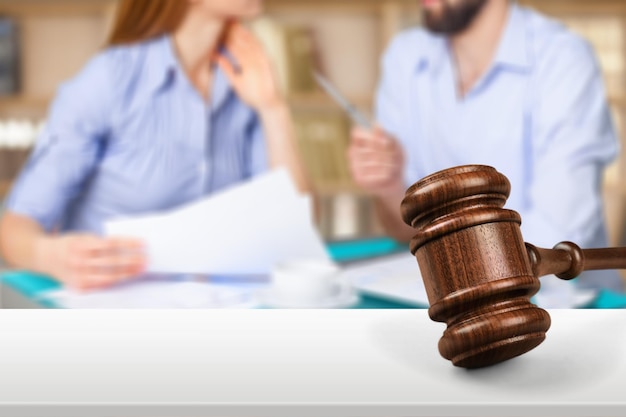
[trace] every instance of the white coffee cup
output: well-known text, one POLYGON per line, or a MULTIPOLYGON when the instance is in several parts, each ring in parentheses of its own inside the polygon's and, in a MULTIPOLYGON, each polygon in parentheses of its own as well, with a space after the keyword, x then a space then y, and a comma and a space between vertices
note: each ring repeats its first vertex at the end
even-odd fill
POLYGON ((286 305, 315 307, 341 295, 342 291, 346 291, 346 285, 339 278, 340 269, 331 263, 309 260, 295 260, 278 264, 272 269, 271 280, 273 296, 280 304, 286 305))

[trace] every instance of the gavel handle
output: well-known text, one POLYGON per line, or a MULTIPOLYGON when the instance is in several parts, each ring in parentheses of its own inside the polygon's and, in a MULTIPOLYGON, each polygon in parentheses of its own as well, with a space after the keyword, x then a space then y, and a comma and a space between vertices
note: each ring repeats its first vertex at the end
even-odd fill
POLYGON ((538 277, 553 274, 562 279, 569 280, 579 276, 583 271, 590 270, 613 269, 626 269, 626 248, 618 248, 582 249, 574 243, 570 242, 560 242, 552 249, 545 249, 536 247, 532 244, 526 243, 527 250, 534 274, 538 277))

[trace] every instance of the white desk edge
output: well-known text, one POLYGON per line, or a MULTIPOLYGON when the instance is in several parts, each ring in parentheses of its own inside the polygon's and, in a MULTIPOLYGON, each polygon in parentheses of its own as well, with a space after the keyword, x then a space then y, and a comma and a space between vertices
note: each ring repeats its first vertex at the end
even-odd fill
POLYGON ((456 368, 438 355, 437 342, 446 326, 430 321, 425 310, 137 310, 131 311, 3 310, 0 319, 0 416, 154 416, 428 416, 509 416, 532 415, 607 416, 626 415, 626 310, 551 310, 552 326, 544 343, 525 355, 497 366, 473 371, 456 368))

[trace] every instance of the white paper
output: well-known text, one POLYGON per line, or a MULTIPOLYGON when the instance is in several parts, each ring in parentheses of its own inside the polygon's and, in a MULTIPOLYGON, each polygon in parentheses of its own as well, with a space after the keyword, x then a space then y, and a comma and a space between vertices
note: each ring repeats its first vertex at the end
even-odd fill
POLYGON ((166 213, 114 220, 105 224, 105 234, 138 238, 145 242, 148 259, 147 272, 172 273, 255 274, 269 274, 274 264, 293 259, 306 259, 330 261, 327 251, 311 220, 311 206, 309 197, 299 196, 286 170, 276 170, 218 194, 166 213))
POLYGON ((539 292, 533 298, 533 302, 540 307, 552 309, 557 308, 575 308, 583 306, 590 303, 597 295, 597 290, 578 288, 573 282, 562 280, 553 275, 549 275, 540 278, 541 287, 539 292))
POLYGON ((355 288, 364 293, 379 297, 427 308, 429 304, 427 295, 417 261, 411 253, 402 253, 364 261, 344 267, 342 274, 345 278, 350 280, 355 288))
MULTIPOLYGON (((356 289, 364 293, 380 297, 424 307, 429 305, 427 295, 416 259, 411 253, 405 253, 366 261, 345 267, 342 274, 351 281, 356 289)), ((597 291, 577 288, 572 282, 564 281, 552 276, 540 277, 541 290, 532 298, 532 302, 542 308, 575 308, 586 305, 595 298, 597 291)))
POLYGON ((81 292, 69 289, 55 290, 42 294, 40 298, 53 302, 57 307, 76 309, 132 309, 155 308, 163 309, 172 308, 252 308, 260 306, 257 294, 258 285, 224 285, 192 280, 185 280, 181 277, 154 277, 148 276, 127 283, 104 289, 86 292, 81 292))

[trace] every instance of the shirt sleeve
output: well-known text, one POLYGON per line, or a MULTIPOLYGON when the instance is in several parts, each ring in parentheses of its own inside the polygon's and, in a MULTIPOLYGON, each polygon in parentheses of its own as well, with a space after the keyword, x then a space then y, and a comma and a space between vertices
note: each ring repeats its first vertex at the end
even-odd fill
POLYGON ((78 76, 61 86, 53 103, 44 129, 38 138, 35 148, 17 180, 6 202, 6 211, 26 216, 36 221, 46 230, 51 231, 63 217, 69 201, 79 194, 96 164, 101 145, 106 136, 109 122, 111 103, 111 90, 109 62, 104 53, 91 60, 78 76))
POLYGON ((411 84, 412 56, 414 49, 420 49, 419 38, 415 32, 404 32, 395 37, 384 54, 381 63, 381 78, 376 97, 375 111, 377 122, 385 132, 393 136, 401 143, 406 159, 404 176, 407 187, 425 175, 419 168, 419 163, 412 159, 411 147, 420 147, 415 142, 415 132, 413 132, 409 123, 411 119, 410 112, 412 107, 410 102, 411 94, 406 94, 411 84))
MULTIPOLYGON (((558 46, 538 69, 537 101, 533 105, 535 122, 531 147, 530 174, 526 209, 521 211, 523 235, 527 240, 539 246, 551 247, 558 242, 569 239, 583 247, 598 247, 607 245, 605 225, 603 219, 602 184, 604 167, 618 154, 618 143, 610 115, 599 68, 591 47, 583 41, 576 38, 558 46)), ((621 284, 616 274, 597 272, 592 286, 621 288, 621 284)))

